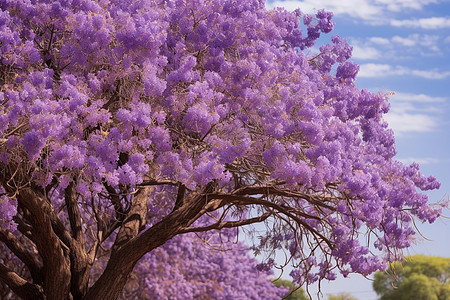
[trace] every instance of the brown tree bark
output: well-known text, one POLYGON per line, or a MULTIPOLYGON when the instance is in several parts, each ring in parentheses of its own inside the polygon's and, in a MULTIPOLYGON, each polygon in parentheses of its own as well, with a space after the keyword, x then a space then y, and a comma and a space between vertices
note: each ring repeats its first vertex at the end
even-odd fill
POLYGON ((18 201, 20 206, 27 210, 29 213, 27 220, 32 226, 32 233, 34 237, 34 241, 43 260, 44 272, 44 291, 48 300, 57 300, 66 299, 69 293, 70 275, 70 266, 67 258, 64 252, 62 242, 53 229, 53 223, 52 216, 54 216, 53 208, 49 201, 41 193, 30 187, 20 190, 17 196, 18 201))
POLYGON ((207 204, 206 194, 211 192, 211 185, 198 192, 192 192, 186 197, 181 206, 174 210, 159 222, 154 225, 139 235, 132 237, 131 236, 136 232, 137 226, 138 217, 147 212, 147 207, 141 204, 142 200, 148 201, 148 197, 145 192, 135 197, 140 204, 135 206, 136 211, 128 216, 136 223, 130 223, 128 227, 123 226, 116 239, 117 245, 114 247, 107 265, 103 273, 97 281, 89 290, 85 298, 86 300, 107 299, 117 299, 126 283, 129 276, 135 265, 143 255, 160 246, 190 225, 202 214, 202 210, 207 204), (125 235, 132 238, 126 239, 125 235), (121 236, 121 230, 124 234, 121 236))
POLYGON ((24 279, 14 272, 10 270, 4 265, 0 263, 0 280, 6 283, 11 290, 20 297, 24 299, 31 300, 39 300, 46 299, 42 289, 42 287, 30 283, 24 279))

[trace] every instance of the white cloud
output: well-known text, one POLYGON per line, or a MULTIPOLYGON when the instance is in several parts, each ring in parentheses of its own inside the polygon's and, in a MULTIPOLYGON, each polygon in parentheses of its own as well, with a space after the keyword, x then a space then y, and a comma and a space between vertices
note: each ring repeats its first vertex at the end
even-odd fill
POLYGON ((332 11, 338 15, 347 15, 365 20, 371 22, 380 23, 382 17, 386 17, 385 22, 387 21, 387 13, 395 13, 402 12, 405 10, 421 10, 423 7, 432 3, 437 3, 439 0, 342 0, 338 1, 326 0, 292 0, 282 1, 278 0, 276 1, 266 1, 266 5, 268 8, 283 7, 291 11, 299 8, 306 13, 313 13, 317 10, 323 8, 332 11))
POLYGON ((366 64, 361 64, 360 66, 360 70, 358 74, 359 77, 364 78, 384 77, 388 76, 397 75, 404 75, 406 72, 404 68, 400 67, 394 67, 390 65, 386 64, 379 64, 370 63, 366 64))
POLYGON ((282 7, 289 11, 292 11, 298 8, 302 7, 301 10, 304 11, 304 7, 303 9, 302 4, 300 1, 291 1, 287 0, 289 1, 277 1, 269 2, 271 1, 266 1, 266 8, 270 9, 273 8, 278 7, 282 7))
POLYGON ((389 100, 391 107, 390 111, 384 117, 397 136, 402 136, 407 133, 421 133, 433 131, 439 127, 440 117, 440 112, 442 112, 441 103, 449 99, 444 97, 439 97, 423 94, 417 94, 400 92, 391 94, 389 100))
POLYGON ((352 58, 356 59, 365 60, 373 59, 377 59, 381 57, 381 54, 376 48, 372 47, 367 47, 355 45, 354 44, 352 54, 352 58))
POLYGON ((411 75, 424 78, 427 79, 445 79, 449 77, 450 77, 450 71, 445 72, 441 72, 435 69, 431 70, 416 70, 406 69, 411 75))
POLYGON ((437 29, 450 28, 450 18, 448 17, 432 17, 430 18, 426 18, 406 20, 391 20, 390 24, 397 27, 408 27, 412 28, 433 29, 437 29))
POLYGON ((420 34, 412 34, 405 36, 400 36, 396 35, 390 38, 382 37, 355 38, 350 40, 354 48, 354 53, 353 57, 357 59, 384 59, 389 58, 397 60, 401 58, 407 58, 411 56, 425 56, 442 55, 443 51, 441 50, 442 44, 442 39, 438 35, 420 34))
POLYGON ((386 64, 379 64, 369 63, 367 64, 360 64, 360 70, 358 76, 362 78, 386 77, 389 76, 404 76, 408 75, 411 76, 415 76, 427 79, 445 79, 450 77, 450 71, 443 72, 435 69, 429 70, 416 70, 401 66, 394 66, 386 64))
POLYGON ((435 164, 440 162, 440 160, 436 158, 429 157, 421 158, 408 157, 406 158, 398 158, 397 160, 407 165, 409 165, 415 162, 421 165, 428 164, 435 164))
POLYGON ((393 42, 398 43, 405 46, 415 46, 417 44, 417 40, 416 39, 400 37, 401 36, 394 36, 392 39, 393 42))
POLYGON ((314 13, 320 9, 325 9, 331 11, 335 14, 340 15, 349 15, 364 19, 373 19, 375 15, 382 13, 382 8, 371 3, 373 1, 363 0, 344 0, 340 1, 318 0, 313 0, 295 1, 290 0, 286 1, 281 1, 267 2, 267 8, 282 7, 291 11, 300 8, 302 12, 309 13, 314 13))
POLYGON ((369 42, 380 45, 387 45, 391 44, 391 41, 389 39, 380 37, 372 37, 368 39, 369 42))
POLYGON ((388 123, 390 128, 392 128, 397 135, 402 135, 408 132, 429 132, 434 130, 438 125, 436 120, 432 116, 424 114, 406 113, 388 112, 384 117, 388 123))
POLYGON ((391 94, 390 99, 397 101, 410 102, 433 103, 431 102, 443 102, 448 100, 448 98, 442 97, 438 97, 422 94, 417 94, 409 93, 399 92, 392 95, 391 94))
POLYGON ((405 47, 414 47, 415 50, 419 50, 426 54, 430 54, 430 52, 436 52, 434 53, 441 52, 438 45, 440 37, 436 35, 420 34, 411 34, 405 37, 395 36, 391 38, 392 43, 401 45, 405 47), (418 45, 424 48, 423 49, 419 49, 418 45))
POLYGON ((388 10, 393 11, 400 11, 406 9, 420 10, 425 6, 432 3, 436 3, 439 1, 435 0, 377 0, 373 1, 381 5, 385 5, 388 10))

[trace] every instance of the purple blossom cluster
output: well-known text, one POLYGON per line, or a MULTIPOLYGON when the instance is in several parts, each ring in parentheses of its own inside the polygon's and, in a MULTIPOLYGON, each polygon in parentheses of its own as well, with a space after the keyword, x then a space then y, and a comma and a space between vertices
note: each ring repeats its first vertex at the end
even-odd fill
MULTIPOLYGON (((215 183, 222 194, 234 194, 242 187, 265 187, 268 192, 252 202, 241 202, 235 214, 243 219, 249 216, 242 212, 264 202, 269 212, 276 206, 284 220, 294 217, 297 226, 274 227, 267 235, 273 244, 290 250, 295 268, 291 275, 300 284, 335 278, 336 272, 369 274, 400 257, 397 251, 409 247, 414 236, 412 218, 431 223, 440 216, 440 207, 430 205, 424 191, 440 188, 437 178, 422 175, 417 164, 407 166, 397 161, 393 132, 382 118, 389 108, 388 96, 358 89, 354 82, 360 67, 350 60, 352 47, 337 35, 314 56, 305 51, 323 34, 333 30, 332 13, 320 9, 315 16, 280 9, 266 10, 263 0, 239 1, 174 0, 108 1, 75 0, 61 1, 29 1, 9 0, 0 2, 0 168, 6 170, 21 168, 33 186, 40 186, 45 190, 51 203, 65 214, 62 196, 70 184, 75 185, 87 232, 100 225, 93 222, 93 215, 118 216, 117 205, 129 206, 137 190, 147 182, 168 186, 155 188, 149 196, 149 218, 162 219, 174 205, 177 198, 174 186, 184 186, 189 194, 215 183), (375 237, 370 245, 362 244, 357 235, 365 230, 375 237)), ((252 267, 243 245, 224 241, 220 247, 232 247, 231 254, 209 251, 190 236, 172 239, 165 246, 150 253, 137 268, 139 273, 149 275, 137 279, 151 298, 195 298, 205 294, 220 299, 257 298, 256 289, 264 289, 268 299, 280 295, 252 267)), ((1 227, 7 229, 17 211, 14 193, 9 192, 10 198, 4 195, 0 200, 1 227)), ((209 244, 220 245, 215 235, 209 244)), ((6 189, 10 182, 4 179, 1 183, 6 189)), ((269 261, 261 270, 268 271, 269 261)))

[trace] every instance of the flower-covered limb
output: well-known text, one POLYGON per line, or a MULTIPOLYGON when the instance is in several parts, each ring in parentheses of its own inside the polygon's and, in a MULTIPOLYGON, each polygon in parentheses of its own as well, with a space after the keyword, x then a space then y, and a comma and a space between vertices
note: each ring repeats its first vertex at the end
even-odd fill
MULTIPOLYGON (((296 283, 333 279, 337 272, 367 274, 401 257, 401 250, 409 246, 414 236, 412 218, 431 223, 441 214, 421 192, 440 187, 437 178, 422 175, 417 164, 406 166, 395 160, 395 139, 383 117, 389 108, 387 95, 361 90, 354 84, 359 67, 351 61, 351 46, 337 35, 313 57, 307 51, 321 34, 332 30, 331 13, 319 10, 314 16, 282 9, 266 10, 263 1, 196 0, 142 1, 45 1, 29 2, 12 0, 0 3, 0 178, 0 227, 16 236, 16 241, 30 240, 24 247, 45 263, 54 255, 55 280, 64 280, 60 290, 52 290, 64 299, 92 294, 99 298, 117 297, 133 267, 148 251, 158 249, 169 239, 182 232, 227 228, 261 221, 268 226, 255 250, 271 253, 280 248, 288 255, 296 283), (110 255, 111 263, 99 264, 99 258, 110 255), (361 241, 366 232, 371 239, 366 244, 361 241)), ((3 239, 5 265, 31 283, 32 277, 15 269, 8 261, 27 264, 20 249, 3 239)), ((44 294, 54 284, 42 284, 44 294)))

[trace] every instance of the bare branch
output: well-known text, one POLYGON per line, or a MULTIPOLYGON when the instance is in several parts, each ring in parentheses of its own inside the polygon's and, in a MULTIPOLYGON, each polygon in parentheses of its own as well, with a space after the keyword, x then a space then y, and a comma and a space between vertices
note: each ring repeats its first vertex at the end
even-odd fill
POLYGON ((264 195, 273 195, 285 197, 296 198, 300 198, 305 200, 309 202, 314 205, 320 206, 328 209, 332 211, 336 211, 336 208, 325 203, 325 201, 329 201, 337 199, 334 197, 329 197, 312 195, 298 192, 294 192, 280 189, 273 186, 246 186, 238 189, 232 192, 232 194, 237 195, 255 195, 259 194, 264 195))
POLYGON ((256 217, 253 218, 236 221, 230 221, 222 222, 220 221, 211 225, 203 227, 193 227, 187 228, 180 230, 180 233, 197 232, 201 232, 208 231, 214 229, 219 230, 223 228, 233 228, 248 225, 265 221, 268 217, 272 215, 272 213, 264 213, 263 215, 256 217))
POLYGON ((328 239, 315 229, 311 226, 299 218, 298 215, 307 218, 320 220, 321 218, 310 215, 301 212, 292 208, 290 208, 268 201, 243 195, 223 194, 208 194, 207 197, 213 199, 222 199, 234 204, 239 205, 250 205, 255 204, 264 207, 271 208, 287 216, 294 221, 300 226, 304 227, 314 235, 319 237, 332 249, 333 247, 331 243, 328 239))

